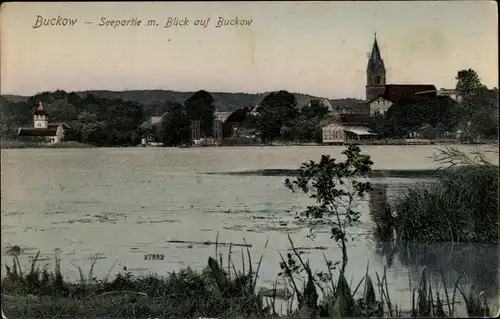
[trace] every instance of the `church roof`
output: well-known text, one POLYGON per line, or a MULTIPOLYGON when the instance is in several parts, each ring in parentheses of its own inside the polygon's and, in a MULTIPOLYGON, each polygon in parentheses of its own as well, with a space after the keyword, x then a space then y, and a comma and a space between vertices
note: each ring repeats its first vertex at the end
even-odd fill
POLYGON ((425 100, 436 98, 437 94, 437 90, 434 85, 422 84, 389 84, 385 86, 385 90, 381 97, 394 103, 412 103, 420 101, 425 100))
POLYGON ((34 114, 35 115, 46 115, 42 102, 40 101, 35 109, 34 114))
POLYGON ((39 137, 55 136, 57 135, 57 131, 60 125, 64 130, 69 130, 71 127, 67 124, 63 122, 64 123, 49 123, 47 127, 48 128, 43 128, 23 127, 19 128, 18 132, 18 136, 41 136, 39 137))
POLYGON ((56 136, 57 131, 57 127, 49 127, 47 128, 20 128, 18 132, 18 136, 36 136, 43 137, 56 136))
POLYGON ((384 67, 384 63, 380 53, 379 47, 377 42, 376 35, 375 37, 370 58, 368 62, 368 65, 367 70, 370 71, 374 71, 382 67, 384 67))

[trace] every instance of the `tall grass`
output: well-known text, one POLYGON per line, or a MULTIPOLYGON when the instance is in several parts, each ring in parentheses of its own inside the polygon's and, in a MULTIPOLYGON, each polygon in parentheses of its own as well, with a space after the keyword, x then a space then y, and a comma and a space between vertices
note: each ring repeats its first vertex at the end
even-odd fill
POLYGON ((60 261, 56 262, 55 271, 51 273, 37 266, 37 257, 33 261, 29 271, 23 272, 15 255, 12 267, 7 267, 7 276, 2 281, 2 309, 9 318, 37 318, 71 316, 80 317, 137 318, 308 318, 373 317, 453 317, 456 312, 456 304, 462 300, 466 305, 468 316, 487 316, 491 312, 482 295, 477 295, 462 288, 458 280, 452 292, 432 284, 423 270, 419 285, 413 289, 413 306, 405 311, 394 302, 388 287, 386 270, 382 275, 376 274, 375 282, 369 275, 369 267, 360 282, 355 285, 349 284, 343 273, 336 271, 336 266, 326 261, 327 271, 313 273, 308 262, 303 260, 290 238, 293 252, 283 259, 281 276, 286 278, 288 285, 283 289, 278 289, 277 283, 270 289, 258 289, 256 284, 262 258, 255 265, 247 248, 245 259, 243 250, 240 270, 236 268, 231 256, 231 245, 225 260, 216 245, 216 256, 208 258, 207 266, 201 273, 188 268, 164 277, 155 276, 135 277, 125 268, 111 280, 95 280, 91 268, 87 277, 80 268, 81 280, 76 283, 65 282, 60 271, 60 261), (305 279, 301 279, 300 273, 305 273, 305 279))
POLYGON ((152 275, 136 278, 125 268, 111 280, 96 280, 93 275, 93 263, 87 277, 79 267, 80 281, 74 284, 63 280, 60 269, 60 260, 57 259, 55 270, 51 273, 37 266, 37 258, 34 259, 28 273, 21 270, 17 256, 13 256, 13 266, 7 267, 7 275, 2 281, 2 308, 6 314, 12 318, 41 318, 49 316, 100 316, 120 318, 151 316, 165 318, 226 317, 231 319, 235 315, 247 316, 253 314, 264 316, 263 298, 257 291, 256 282, 259 265, 255 271, 249 252, 248 255, 248 270, 237 271, 230 256, 227 261, 227 268, 224 267, 221 253, 217 258, 208 257, 207 267, 200 272, 187 268, 164 277, 152 275))

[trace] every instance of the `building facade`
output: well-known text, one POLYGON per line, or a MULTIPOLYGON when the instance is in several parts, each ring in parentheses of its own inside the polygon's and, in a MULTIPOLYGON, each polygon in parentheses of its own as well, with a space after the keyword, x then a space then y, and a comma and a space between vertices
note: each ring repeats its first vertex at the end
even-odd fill
POLYGON ((334 121, 321 127, 321 131, 322 135, 322 143, 327 144, 342 144, 346 142, 354 141, 367 140, 372 140, 376 138, 377 134, 370 131, 368 127, 360 124, 356 124, 344 123, 338 121, 334 121))

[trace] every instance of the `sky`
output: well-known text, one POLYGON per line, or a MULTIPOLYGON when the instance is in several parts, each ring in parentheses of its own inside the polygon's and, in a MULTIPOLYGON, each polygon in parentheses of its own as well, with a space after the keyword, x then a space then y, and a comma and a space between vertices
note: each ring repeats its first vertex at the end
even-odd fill
POLYGON ((356 2, 352 1, 270 2, 108 2, 100 3, 42 2, 2 3, 0 14, 0 40, 1 94, 32 95, 41 91, 122 90, 165 89, 183 91, 207 90, 213 92, 265 92, 284 89, 288 91, 330 98, 364 98, 367 61, 376 32, 381 53, 387 69, 387 83, 414 83, 433 84, 440 88, 454 88, 458 70, 471 68, 477 71, 483 83, 490 87, 498 87, 498 21, 496 4, 492 1, 430 1, 356 2), (100 26, 103 17, 106 21, 138 19, 142 21, 140 26, 100 26), (226 20, 251 20, 251 25, 215 27, 220 17, 226 20), (57 23, 58 16, 61 24, 72 18, 75 24, 34 27, 41 18, 57 23), (168 17, 189 20, 188 25, 165 28, 168 17), (205 27, 194 24, 209 19, 205 27), (154 26, 147 26, 148 20, 155 20, 154 26))

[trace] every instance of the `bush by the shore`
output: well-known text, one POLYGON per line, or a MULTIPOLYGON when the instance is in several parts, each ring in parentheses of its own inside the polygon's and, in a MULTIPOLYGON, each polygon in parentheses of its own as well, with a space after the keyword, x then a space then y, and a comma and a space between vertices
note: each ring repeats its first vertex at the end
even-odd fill
POLYGON ((410 189, 397 204, 394 210, 399 213, 396 218, 396 228, 400 239, 404 241, 427 242, 445 242, 498 243, 499 234, 498 211, 498 168, 478 166, 474 167, 462 167, 446 174, 437 182, 428 188, 410 189))

